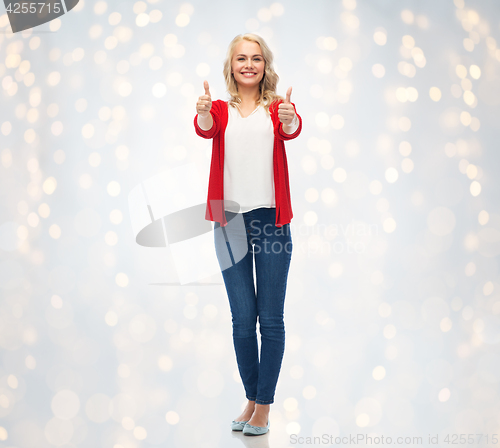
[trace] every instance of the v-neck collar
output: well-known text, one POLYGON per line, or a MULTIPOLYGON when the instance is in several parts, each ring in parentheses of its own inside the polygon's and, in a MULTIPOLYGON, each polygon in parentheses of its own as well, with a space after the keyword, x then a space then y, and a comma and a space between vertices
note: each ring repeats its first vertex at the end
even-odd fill
MULTIPOLYGON (((238 114, 239 118, 243 119, 247 119, 248 118, 252 115, 259 109, 260 105, 257 105, 257 106, 248 116, 244 117, 241 115, 240 110, 237 106, 234 106, 235 110, 236 108, 236 113, 238 114)), ((233 106, 228 106, 231 107, 233 106)))

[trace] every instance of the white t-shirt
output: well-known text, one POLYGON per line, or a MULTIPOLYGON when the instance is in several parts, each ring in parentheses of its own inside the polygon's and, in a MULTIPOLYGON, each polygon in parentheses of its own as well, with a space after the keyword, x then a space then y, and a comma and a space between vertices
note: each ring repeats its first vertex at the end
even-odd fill
MULTIPOLYGON (((259 105, 248 117, 243 118, 237 108, 229 105, 228 110, 228 122, 225 133, 224 176, 224 188, 225 210, 236 213, 241 212, 243 213, 261 207, 275 207, 275 196, 273 166, 274 133, 272 119, 263 106, 259 105), (240 205, 240 210, 234 208, 231 203, 225 201, 234 201, 240 205)), ((299 123, 295 117, 293 132, 297 130, 299 123)))

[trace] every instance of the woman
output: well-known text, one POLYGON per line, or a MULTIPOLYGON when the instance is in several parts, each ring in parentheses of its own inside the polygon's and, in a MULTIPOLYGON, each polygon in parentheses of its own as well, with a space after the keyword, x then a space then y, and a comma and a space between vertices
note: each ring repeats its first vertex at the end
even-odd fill
POLYGON ((284 351, 285 335, 283 316, 286 285, 292 250, 290 223, 292 216, 287 164, 284 141, 297 137, 301 133, 302 121, 290 99, 292 88, 288 89, 286 99, 276 94, 278 76, 273 69, 273 54, 260 36, 251 33, 236 36, 229 46, 223 70, 227 88, 231 97, 229 101, 216 100, 212 103, 208 82, 204 81, 205 94, 198 98, 194 123, 198 136, 213 139, 213 144, 206 215, 206 219, 214 222, 214 242, 231 309, 233 326, 233 341, 239 370, 248 402, 242 414, 231 423, 232 429, 247 435, 261 435, 269 431, 269 412, 274 396, 284 351), (256 328, 257 317, 261 336, 261 351, 259 362, 256 328), (245 231, 235 224, 240 212, 245 231), (237 248, 244 248, 242 259, 236 257, 237 248), (254 258, 255 256, 256 292, 254 286, 254 258))

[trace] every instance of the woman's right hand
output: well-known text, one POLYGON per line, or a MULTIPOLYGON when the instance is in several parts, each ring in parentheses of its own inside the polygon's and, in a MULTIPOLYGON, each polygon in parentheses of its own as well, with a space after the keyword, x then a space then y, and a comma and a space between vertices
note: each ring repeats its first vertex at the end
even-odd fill
POLYGON ((204 83, 205 94, 199 97, 198 101, 196 105, 196 109, 197 113, 200 117, 205 118, 210 116, 210 112, 212 105, 211 95, 210 94, 208 81, 205 80, 204 83))

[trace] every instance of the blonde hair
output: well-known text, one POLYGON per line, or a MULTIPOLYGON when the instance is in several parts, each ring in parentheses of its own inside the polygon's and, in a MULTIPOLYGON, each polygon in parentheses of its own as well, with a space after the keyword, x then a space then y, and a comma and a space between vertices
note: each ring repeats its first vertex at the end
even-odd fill
POLYGON ((284 100, 282 96, 276 94, 276 89, 279 78, 274 69, 273 62, 274 57, 272 52, 262 37, 253 33, 239 34, 232 40, 228 48, 224 63, 223 72, 227 90, 231 97, 229 101, 230 105, 236 106, 241 103, 241 98, 238 92, 237 84, 231 71, 232 59, 235 48, 238 43, 244 40, 257 43, 260 47, 265 64, 264 74, 259 86, 260 96, 256 103, 262 105, 269 114, 269 107, 272 102, 279 99, 284 100))

